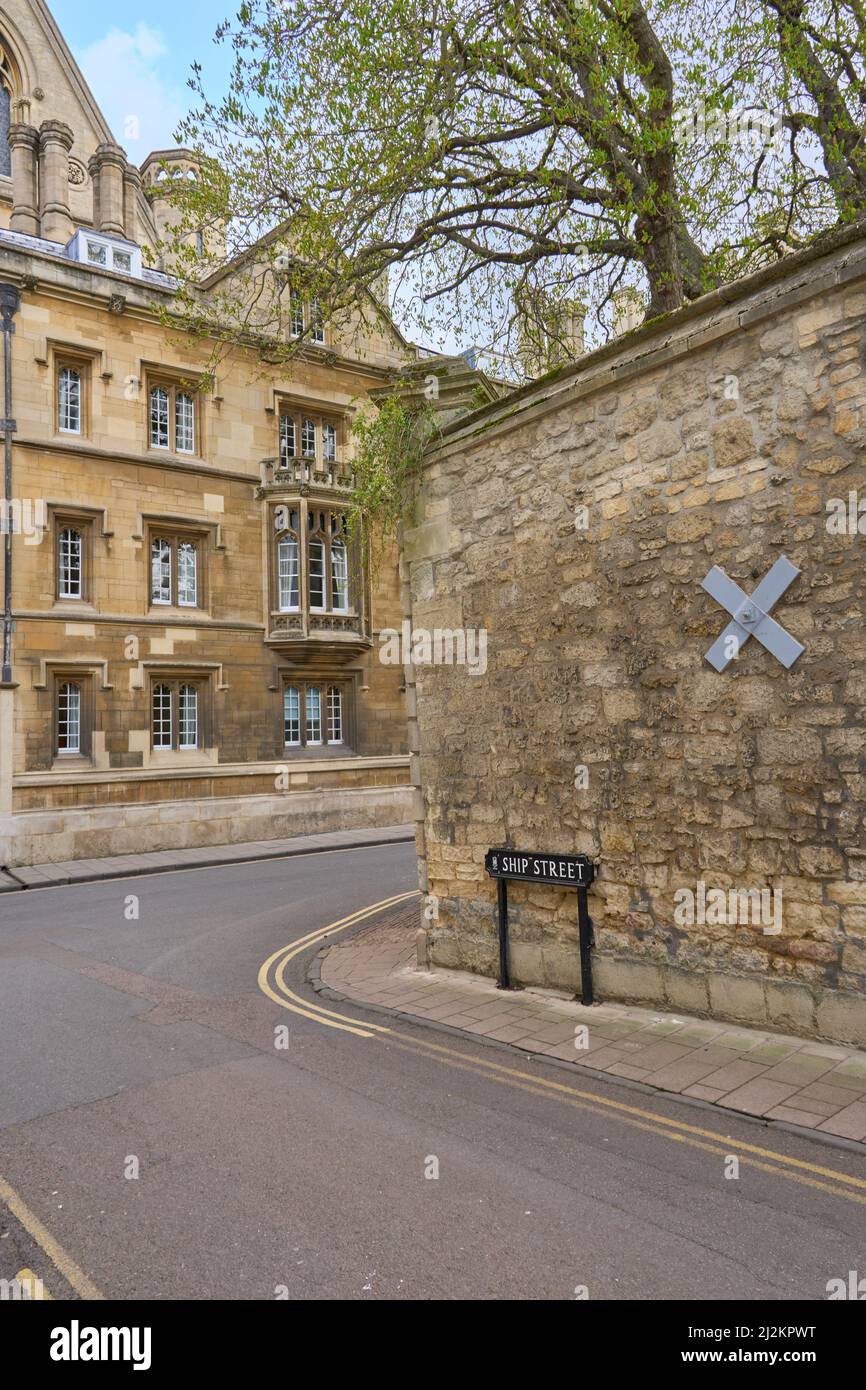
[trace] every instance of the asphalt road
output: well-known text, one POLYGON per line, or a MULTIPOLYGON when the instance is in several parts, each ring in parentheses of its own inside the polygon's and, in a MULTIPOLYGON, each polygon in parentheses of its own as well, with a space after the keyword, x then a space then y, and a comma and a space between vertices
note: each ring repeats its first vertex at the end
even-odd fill
MULTIPOLYGON (((396 846, 6 895, 0 898, 0 1194, 11 1197, 13 1212, 0 1210, 0 1278, 31 1267, 55 1298, 96 1289, 108 1298, 573 1299, 585 1289, 591 1299, 824 1299, 828 1280, 866 1271, 866 1163, 852 1152, 584 1075, 400 1019, 398 1035, 362 1036, 282 1008, 263 994, 256 981, 262 963, 281 947, 356 910, 414 886, 414 848, 396 846)), ((303 1001, 316 1001, 304 978, 315 945, 289 963, 285 981, 303 1001)), ((361 1023, 388 1021, 348 1003, 337 1011, 361 1023)))

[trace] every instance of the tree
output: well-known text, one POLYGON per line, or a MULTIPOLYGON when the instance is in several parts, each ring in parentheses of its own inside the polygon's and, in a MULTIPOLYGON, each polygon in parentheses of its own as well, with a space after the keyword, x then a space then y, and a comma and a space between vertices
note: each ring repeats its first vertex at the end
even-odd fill
MULTIPOLYGON (((181 128, 181 138, 204 156, 204 178, 185 190, 187 226, 225 220, 237 272, 212 289, 210 315, 286 342, 286 265, 295 294, 314 298, 331 319, 368 315, 387 275, 406 319, 439 341, 470 333, 513 354, 527 317, 551 322, 551 305, 583 303, 609 327, 611 299, 623 285, 643 289, 649 318, 676 308, 721 282, 792 249, 835 220, 860 215, 866 193, 866 152, 862 146, 864 25, 858 0, 582 0, 249 0, 217 36, 235 48, 230 90, 221 100, 209 100, 195 71, 196 108, 181 128)), ((186 307, 191 324, 202 315, 194 294, 186 307)))

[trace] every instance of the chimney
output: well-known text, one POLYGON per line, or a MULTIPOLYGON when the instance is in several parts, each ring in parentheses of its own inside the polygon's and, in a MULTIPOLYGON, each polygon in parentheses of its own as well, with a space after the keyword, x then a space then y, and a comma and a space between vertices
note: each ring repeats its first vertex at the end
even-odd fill
POLYGON ((640 326, 643 321, 646 311, 646 305, 642 295, 634 288, 628 287, 616 291, 612 297, 613 307, 613 334, 617 337, 629 332, 640 326))
POLYGON ((124 174, 127 162, 124 150, 119 146, 112 143, 99 144, 88 164, 94 188, 94 223, 96 230, 123 237, 125 233, 124 222, 124 174))
POLYGON ((579 358, 585 352, 584 305, 576 299, 554 300, 544 293, 520 296, 517 302, 519 343, 518 352, 521 365, 527 377, 533 379, 579 358))
POLYGON ((14 231, 38 236, 40 227, 38 201, 38 167, 40 140, 39 130, 28 124, 20 122, 9 125, 9 142, 11 153, 11 171, 13 191, 13 206, 9 227, 14 231))
POLYGON ((40 127, 41 232, 43 238, 67 244, 72 234, 73 226, 68 200, 69 178, 69 155, 74 139, 73 131, 69 126, 59 120, 46 120, 40 127))

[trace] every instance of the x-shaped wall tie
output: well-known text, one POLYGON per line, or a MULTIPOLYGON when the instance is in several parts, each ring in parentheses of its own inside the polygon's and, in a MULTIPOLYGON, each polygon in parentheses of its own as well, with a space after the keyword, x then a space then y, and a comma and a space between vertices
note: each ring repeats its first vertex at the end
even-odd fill
POLYGON ((801 571, 783 556, 777 560, 749 598, 719 566, 713 567, 702 582, 702 588, 732 616, 732 620, 706 654, 706 660, 719 672, 724 670, 750 636, 755 636, 785 668, 790 668, 806 649, 770 616, 769 612, 801 571))

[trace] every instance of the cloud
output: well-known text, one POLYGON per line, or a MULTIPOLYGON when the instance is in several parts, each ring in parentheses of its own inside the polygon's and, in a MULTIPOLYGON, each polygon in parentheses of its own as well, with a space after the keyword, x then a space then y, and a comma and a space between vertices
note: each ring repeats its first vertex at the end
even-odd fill
POLYGON ((139 163, 153 150, 173 147, 174 130, 187 109, 186 89, 164 78, 160 70, 160 61, 171 56, 161 33, 140 22, 132 33, 114 27, 102 38, 76 53, 76 58, 118 142, 123 145, 132 160, 139 163))

